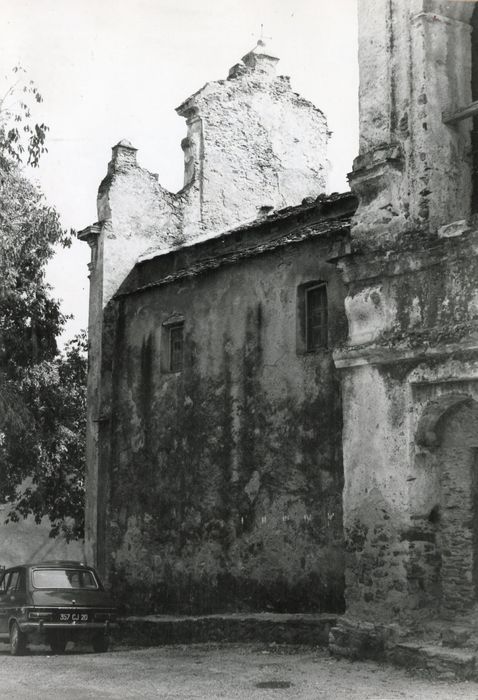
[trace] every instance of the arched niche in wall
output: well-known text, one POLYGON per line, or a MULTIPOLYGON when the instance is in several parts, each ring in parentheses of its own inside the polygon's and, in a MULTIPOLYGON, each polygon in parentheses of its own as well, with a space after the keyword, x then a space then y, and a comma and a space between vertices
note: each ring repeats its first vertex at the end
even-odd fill
POLYGON ((436 430, 438 422, 441 420, 445 413, 458 404, 473 401, 472 397, 464 393, 457 392, 443 394, 428 403, 423 412, 418 423, 415 438, 416 446, 433 449, 440 443, 440 436, 436 430))
MULTIPOLYGON (((442 615, 451 616, 464 613, 478 604, 478 402, 468 394, 456 392, 444 394, 429 402, 422 413, 416 434, 416 443, 430 452, 430 457, 433 461, 433 469, 429 474, 430 483, 421 485, 436 494, 436 502, 432 504, 428 519, 431 544, 428 554, 432 553, 432 559, 428 557, 429 580, 434 582, 435 596, 439 590, 438 607, 442 615)), ((422 552, 419 566, 427 567, 426 553, 422 552)))

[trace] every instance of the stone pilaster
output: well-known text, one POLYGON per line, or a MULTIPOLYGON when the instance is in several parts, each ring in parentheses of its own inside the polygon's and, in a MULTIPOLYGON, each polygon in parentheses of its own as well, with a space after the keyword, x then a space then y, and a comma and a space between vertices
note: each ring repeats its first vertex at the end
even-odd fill
POLYGON ((440 570, 450 569, 441 545, 443 533, 437 513, 453 506, 439 501, 441 478, 436 460, 424 458, 416 439, 421 414, 438 394, 447 406, 447 395, 467 393, 467 381, 478 365, 477 324, 476 226, 471 216, 471 166, 469 156, 471 120, 451 127, 443 122, 443 112, 456 110, 471 100, 470 31, 471 3, 448 3, 437 0, 407 3, 396 0, 360 0, 360 152, 350 176, 351 187, 360 199, 352 231, 351 254, 340 262, 347 288, 346 309, 349 326, 348 342, 335 355, 336 366, 341 369, 344 413, 344 522, 347 551, 346 574, 346 619, 338 625, 333 643, 337 653, 382 654, 398 635, 389 631, 398 623, 404 629, 443 611, 446 604, 440 570))

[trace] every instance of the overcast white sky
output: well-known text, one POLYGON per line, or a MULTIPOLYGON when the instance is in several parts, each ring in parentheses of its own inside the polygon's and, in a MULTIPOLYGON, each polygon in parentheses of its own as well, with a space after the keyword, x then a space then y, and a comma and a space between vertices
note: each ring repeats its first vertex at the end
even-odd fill
MULTIPOLYGON (((229 68, 254 46, 263 22, 265 35, 274 37, 270 45, 281 59, 277 72, 290 76, 293 88, 325 111, 333 135, 328 152, 331 165, 328 192, 348 190, 346 178, 358 149, 356 0, 181 0, 0 0, 2 39, 0 47, 0 70, 4 74, 20 62, 43 93, 42 118, 50 127, 48 152, 35 174, 49 201, 60 213, 64 225, 78 230, 96 221, 96 193, 110 158, 111 146, 126 137, 138 148, 139 164, 159 174, 160 183, 174 192, 182 186, 183 163, 180 142, 186 132, 184 120, 175 114, 174 108, 208 81, 226 78, 229 68)), ((87 263, 90 255, 86 245, 79 243, 58 255, 48 271, 56 296, 63 299, 63 310, 76 316, 67 329, 67 336, 87 325, 87 263)))

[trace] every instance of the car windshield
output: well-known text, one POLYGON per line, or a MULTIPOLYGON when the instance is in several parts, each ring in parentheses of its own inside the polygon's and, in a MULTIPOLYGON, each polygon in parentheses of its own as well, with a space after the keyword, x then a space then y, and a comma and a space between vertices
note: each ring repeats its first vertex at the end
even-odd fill
POLYGON ((37 569, 33 571, 33 584, 35 588, 46 589, 98 589, 98 584, 93 572, 87 570, 77 569, 68 569, 37 569))

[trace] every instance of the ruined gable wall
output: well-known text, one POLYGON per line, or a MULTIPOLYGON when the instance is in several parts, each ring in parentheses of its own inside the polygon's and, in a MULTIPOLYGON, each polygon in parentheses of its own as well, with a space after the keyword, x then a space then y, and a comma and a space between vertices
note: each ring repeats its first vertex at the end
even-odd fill
POLYGON ((163 249, 184 243, 200 236, 209 236, 243 222, 257 218, 261 207, 278 208, 300 204, 305 197, 316 196, 324 192, 326 181, 326 156, 327 126, 323 113, 291 90, 288 79, 242 64, 233 69, 229 79, 208 84, 177 109, 187 119, 188 133, 182 143, 185 161, 185 185, 177 194, 170 193, 157 182, 157 177, 137 164, 135 147, 123 140, 114 147, 107 175, 100 186, 98 196, 98 220, 101 225, 93 261, 100 287, 101 304, 104 308, 132 269, 138 258, 150 248, 163 249))
POLYGON ((241 64, 232 69, 229 79, 208 84, 178 108, 178 113, 187 118, 188 133, 182 144, 185 162, 185 186, 177 193, 168 192, 158 182, 156 176, 138 165, 135 148, 125 141, 114 146, 112 159, 98 193, 98 219, 102 226, 102 256, 96 263, 102 267, 103 307, 108 303, 139 257, 150 248, 162 249, 216 233, 257 217, 262 206, 276 209, 300 204, 305 197, 316 197, 325 191, 327 173, 326 148, 328 135, 325 117, 321 111, 292 91, 288 78, 277 78, 273 72, 266 74, 259 68, 241 64))
POLYGON ((107 304, 131 270, 139 256, 151 245, 167 247, 174 242, 179 226, 174 197, 159 184, 155 175, 140 167, 136 161, 136 149, 120 143, 113 148, 113 154, 106 178, 101 183, 98 195, 98 218, 102 225, 102 259, 97 263, 102 266, 103 282, 103 307, 107 304))
POLYGON ((224 230, 238 223, 256 218, 261 207, 281 208, 299 204, 304 197, 315 196, 325 191, 327 170, 326 156, 327 126, 323 113, 292 91, 287 78, 265 77, 245 68, 225 81, 209 84, 187 103, 187 112, 193 111, 195 117, 189 122, 188 143, 192 158, 196 159, 193 184, 199 188, 196 217, 186 212, 187 221, 184 232, 187 238, 193 238, 201 233, 224 230))

